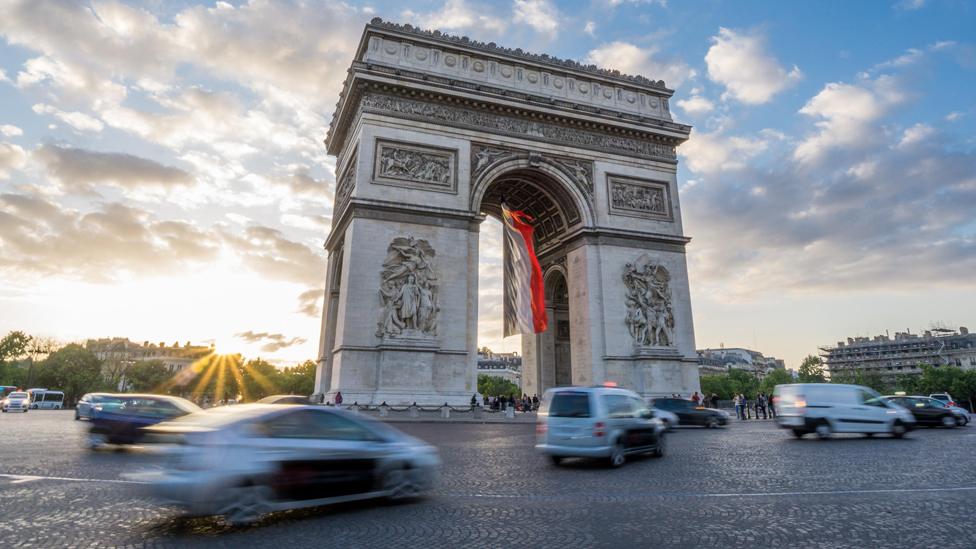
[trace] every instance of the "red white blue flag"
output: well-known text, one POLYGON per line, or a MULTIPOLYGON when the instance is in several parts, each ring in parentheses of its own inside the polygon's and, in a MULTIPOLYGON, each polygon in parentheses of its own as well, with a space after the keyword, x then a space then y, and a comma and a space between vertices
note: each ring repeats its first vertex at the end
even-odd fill
POLYGON ((535 253, 533 239, 534 227, 530 224, 532 217, 522 211, 510 209, 502 203, 504 230, 504 337, 519 334, 531 334, 545 332, 547 325, 543 280, 541 268, 535 253))

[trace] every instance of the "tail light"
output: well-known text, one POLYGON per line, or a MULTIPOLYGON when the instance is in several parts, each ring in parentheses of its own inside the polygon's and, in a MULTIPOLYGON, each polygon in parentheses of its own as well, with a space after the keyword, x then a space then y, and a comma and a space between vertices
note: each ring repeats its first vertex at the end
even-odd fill
POLYGON ((795 399, 794 407, 799 408, 805 408, 807 404, 804 398, 805 397, 800 396, 795 399))
POLYGON ((536 430, 537 435, 544 435, 547 431, 547 427, 545 423, 537 423, 536 430))
POLYGON ((596 422, 594 425, 593 437, 601 437, 605 435, 604 426, 606 425, 602 422, 596 422))

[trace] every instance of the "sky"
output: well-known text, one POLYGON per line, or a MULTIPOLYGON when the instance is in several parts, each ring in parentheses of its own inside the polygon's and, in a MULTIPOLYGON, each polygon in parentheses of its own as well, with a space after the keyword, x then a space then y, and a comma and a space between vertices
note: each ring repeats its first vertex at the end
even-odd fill
MULTIPOLYGON (((963 1, 764 2, 597 0, 578 2, 541 0, 162 2, 0 0, 0 334, 14 329, 67 341, 116 336, 155 342, 191 341, 288 364, 317 356, 325 262, 323 246, 331 225, 335 161, 321 145, 363 26, 374 16, 660 79, 676 91, 671 110, 676 120, 694 126, 691 139, 679 148, 679 193, 683 214, 697 347, 751 347, 797 367, 804 356, 846 337, 926 328, 934 324, 976 326, 976 4, 963 1)), ((518 350, 519 338, 501 338, 500 225, 488 220, 482 228, 479 344, 498 350, 518 350)))

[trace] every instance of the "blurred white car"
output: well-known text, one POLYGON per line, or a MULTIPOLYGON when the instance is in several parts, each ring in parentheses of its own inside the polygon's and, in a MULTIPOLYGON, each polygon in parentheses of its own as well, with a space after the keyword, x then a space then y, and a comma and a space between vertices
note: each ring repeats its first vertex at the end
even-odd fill
POLYGON ((29 395, 25 392, 11 392, 0 404, 0 410, 5 413, 8 412, 28 412, 30 405, 29 395))
POLYGON ((223 515, 230 524, 245 524, 258 520, 264 513, 378 497, 397 499, 413 498, 432 488, 441 461, 436 449, 385 424, 357 413, 318 406, 247 404, 206 410, 146 428, 150 441, 177 443, 182 447, 167 470, 132 476, 151 483, 152 493, 162 501, 182 508, 190 515, 223 515))
POLYGON ((654 407, 655 408, 651 408, 655 418, 659 419, 665 426, 666 430, 671 431, 672 429, 680 424, 680 419, 676 414, 669 411, 654 407))

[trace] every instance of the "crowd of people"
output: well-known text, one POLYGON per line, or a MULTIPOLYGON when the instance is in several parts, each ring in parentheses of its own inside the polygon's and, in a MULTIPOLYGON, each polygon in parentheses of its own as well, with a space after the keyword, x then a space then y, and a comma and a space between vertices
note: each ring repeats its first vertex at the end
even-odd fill
POLYGON ((762 414, 762 419, 776 418, 776 413, 772 396, 763 393, 759 393, 753 398, 740 394, 735 395, 733 399, 733 404, 736 411, 737 418, 741 420, 760 419, 760 414, 762 414))
MULTIPOLYGON (((524 394, 520 397, 511 396, 493 396, 495 397, 482 396, 481 405, 486 408, 497 411, 504 410, 509 407, 513 408, 516 411, 525 413, 538 410, 540 400, 538 395, 529 396, 524 394)), ((479 405, 477 395, 472 395, 471 402, 472 407, 479 405)))

